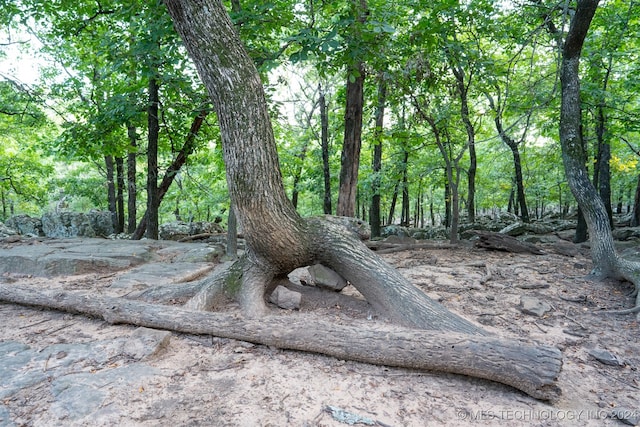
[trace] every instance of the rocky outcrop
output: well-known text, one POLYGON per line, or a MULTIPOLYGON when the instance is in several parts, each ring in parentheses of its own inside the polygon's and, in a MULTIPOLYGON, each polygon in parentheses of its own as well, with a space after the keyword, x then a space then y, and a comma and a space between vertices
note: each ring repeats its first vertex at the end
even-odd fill
POLYGON ((212 234, 224 232, 220 225, 210 222, 187 222, 177 221, 160 225, 159 230, 159 237, 164 240, 171 240, 178 241, 191 236, 212 234))
POLYGON ((15 230, 9 227, 2 223, 0 223, 0 238, 4 238, 16 235, 18 234, 17 230, 15 230))
POLYGON ((5 223, 6 226, 15 230, 21 235, 32 237, 44 236, 41 219, 31 217, 27 215, 22 214, 10 217, 5 223))
POLYGON ((112 218, 110 212, 93 210, 86 214, 73 212, 53 212, 45 213, 42 218, 42 229, 45 236, 53 238, 84 237, 105 237, 114 233, 112 218))

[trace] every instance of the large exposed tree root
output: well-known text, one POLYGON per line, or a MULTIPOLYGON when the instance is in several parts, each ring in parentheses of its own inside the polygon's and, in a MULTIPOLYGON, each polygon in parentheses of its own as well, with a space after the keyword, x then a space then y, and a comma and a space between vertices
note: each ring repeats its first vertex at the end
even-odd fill
POLYGON ((516 388, 537 399, 555 401, 562 393, 556 382, 562 366, 562 355, 558 349, 546 346, 532 346, 522 342, 486 336, 474 336, 452 332, 439 332, 405 328, 355 320, 342 324, 323 320, 303 314, 281 315, 269 315, 256 320, 227 313, 212 313, 110 297, 55 291, 37 291, 30 287, 0 285, 0 300, 19 304, 44 307, 102 318, 112 324, 129 324, 187 333, 212 335, 257 343, 276 347, 324 354, 343 359, 382 365, 446 372, 493 380, 516 388))

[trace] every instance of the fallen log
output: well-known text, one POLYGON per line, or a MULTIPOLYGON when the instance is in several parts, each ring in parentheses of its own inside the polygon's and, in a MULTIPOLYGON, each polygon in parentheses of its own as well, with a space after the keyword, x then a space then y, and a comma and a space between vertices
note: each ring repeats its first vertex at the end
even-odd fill
POLYGON ((532 243, 524 242, 506 234, 482 231, 473 231, 479 237, 475 244, 476 247, 491 250, 504 251, 514 253, 530 253, 536 255, 541 255, 545 253, 542 250, 532 243))
POLYGON ((444 243, 435 243, 431 242, 423 243, 391 243, 383 241, 368 241, 364 244, 372 250, 379 254, 385 254, 418 249, 429 249, 433 250, 452 249, 458 249, 459 245, 444 243))
POLYGON ((101 318, 112 324, 128 324, 192 334, 203 334, 246 341, 280 348, 324 354, 338 358, 382 365, 452 373, 487 379, 512 386, 537 399, 555 401, 562 393, 556 382, 562 366, 562 354, 557 348, 546 346, 534 346, 518 341, 488 336, 478 336, 413 329, 365 321, 351 320, 346 323, 329 322, 307 314, 270 315, 257 319, 249 319, 237 314, 204 312, 113 297, 56 291, 42 291, 27 287, 0 284, 0 301, 47 308, 101 318))

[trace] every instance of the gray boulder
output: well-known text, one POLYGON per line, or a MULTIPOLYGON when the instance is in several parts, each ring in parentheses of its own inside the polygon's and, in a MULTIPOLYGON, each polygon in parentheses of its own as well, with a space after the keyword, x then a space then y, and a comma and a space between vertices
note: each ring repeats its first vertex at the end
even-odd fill
POLYGON ((340 291, 347 285, 347 281, 334 271, 320 264, 316 264, 309 267, 308 270, 316 286, 327 289, 336 291, 340 291))
POLYGON ((296 310, 300 308, 301 300, 301 293, 293 291, 281 285, 279 285, 272 293, 270 297, 270 301, 274 304, 283 309, 290 310, 296 310))
POLYGON ((44 236, 42 228, 42 223, 41 219, 31 217, 27 215, 22 214, 10 217, 5 223, 6 226, 16 230, 19 234, 33 237, 40 236, 44 236))
POLYGON ((210 222, 190 222, 177 221, 163 224, 159 228, 159 237, 164 240, 171 240, 178 241, 186 237, 204 234, 223 233, 223 229, 218 224, 210 222))
POLYGON ((11 228, 2 223, 0 223, 0 238, 3 238, 11 236, 18 235, 18 231, 11 228))
POLYGON ((100 211, 92 211, 87 214, 86 213, 66 212, 53 212, 45 213, 42 218, 42 230, 47 237, 56 238, 81 237, 91 237, 108 236, 114 233, 113 224, 110 212, 100 211))

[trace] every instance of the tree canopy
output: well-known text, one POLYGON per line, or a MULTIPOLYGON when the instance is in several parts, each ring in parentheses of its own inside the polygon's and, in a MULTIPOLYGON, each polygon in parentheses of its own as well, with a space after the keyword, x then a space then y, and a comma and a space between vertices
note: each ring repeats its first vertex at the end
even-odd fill
MULTIPOLYGON (((449 237, 457 237, 457 224, 505 209, 528 221, 550 214, 575 215, 576 203, 568 187, 560 159, 559 140, 559 54, 576 2, 560 7, 553 1, 411 1, 389 4, 385 2, 260 2, 235 0, 225 5, 266 86, 286 192, 303 216, 323 213, 329 200, 337 207, 348 84, 363 76, 362 145, 358 160, 354 215, 369 221, 372 197, 379 197, 380 224, 447 227, 449 237), (380 148, 379 166, 374 166, 374 147, 380 148), (383 111, 382 126, 376 126, 376 111, 383 111), (386 87, 383 101, 378 98, 380 82, 386 87), (326 107, 319 108, 320 94, 326 107)), ((22 83, 20 74, 1 71, 0 121, 7 143, 1 161, 16 156, 9 169, 3 169, 4 219, 13 213, 40 214, 64 193, 72 207, 110 209, 109 193, 95 190, 109 181, 108 158, 113 156, 114 172, 119 160, 137 155, 130 165, 137 188, 130 208, 137 223, 145 209, 148 96, 149 78, 157 79, 159 90, 158 183, 177 157, 196 116, 209 108, 205 92, 161 2, 50 2, 23 0, 3 6, 0 51, 13 55, 17 49, 36 59, 31 67, 40 67, 40 79, 22 83), (21 189, 20 181, 41 183, 37 189, 21 189)), ((581 68, 585 163, 596 165, 587 169, 611 212, 628 215, 634 210, 638 156, 638 5, 634 2, 608 1, 599 7, 586 40, 581 68)), ((192 151, 159 206, 160 222, 181 218, 211 220, 229 210, 215 114, 207 116, 192 151)))

